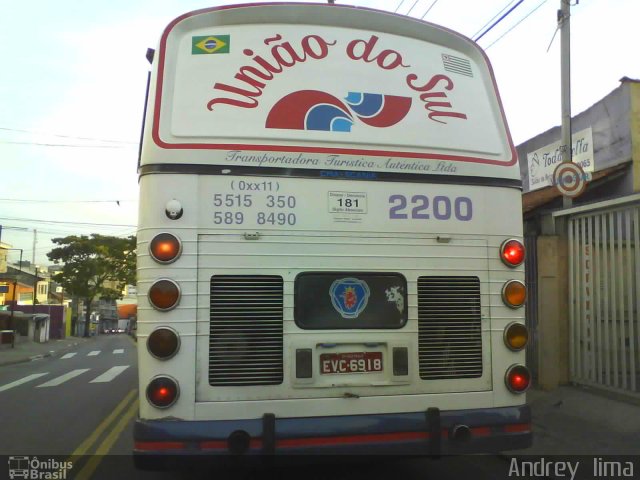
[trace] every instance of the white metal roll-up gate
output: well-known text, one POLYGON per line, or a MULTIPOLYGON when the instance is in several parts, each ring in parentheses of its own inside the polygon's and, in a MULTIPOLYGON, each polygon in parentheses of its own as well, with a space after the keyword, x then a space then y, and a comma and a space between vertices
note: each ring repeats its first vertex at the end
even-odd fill
POLYGON ((571 381, 640 396, 640 202, 635 195, 626 199, 595 205, 593 209, 571 215, 568 220, 569 266, 570 354, 571 381))

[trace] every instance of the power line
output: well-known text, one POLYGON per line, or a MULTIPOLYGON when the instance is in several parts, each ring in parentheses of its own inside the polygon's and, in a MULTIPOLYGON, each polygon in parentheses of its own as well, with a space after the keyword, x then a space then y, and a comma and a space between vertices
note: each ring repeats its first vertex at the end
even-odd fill
MULTIPOLYGON (((74 228, 70 227, 66 229, 63 228, 58 230, 46 230, 39 228, 36 229, 27 227, 20 227, 9 225, 3 224, 2 226, 3 230, 19 232, 33 232, 33 230, 37 230, 38 233, 42 233, 46 234, 57 235, 75 233, 80 229, 93 229, 94 227, 89 225, 85 226, 79 225, 74 228)), ((111 234, 115 236, 124 234, 130 232, 135 231, 137 227, 133 226, 126 229, 128 230, 120 230, 121 233, 115 232, 111 234)))
POLYGON ((439 0, 434 0, 430 7, 427 10, 420 19, 423 20, 429 12, 435 5, 438 1, 439 0))
POLYGON ((488 50, 488 49, 499 41, 525 20, 549 0, 543 0, 541 3, 532 10, 524 17, 498 38, 492 43, 483 50, 488 50))
POLYGON ((136 228, 136 225, 124 224, 110 224, 102 223, 80 222, 58 221, 51 220, 33 219, 27 218, 5 217, 0 217, 0 219, 5 220, 9 220, 31 222, 37 223, 52 224, 65 224, 72 225, 95 226, 122 227, 132 228, 136 228))
POLYGON ((7 141, 1 140, 0 144, 25 145, 35 146, 54 147, 86 148, 94 148, 113 149, 130 148, 134 148, 136 145, 90 145, 68 144, 57 144, 49 143, 31 142, 11 141, 7 141))
POLYGON ((4 198, 0 198, 0 201, 8 202, 31 203, 115 203, 119 205, 124 202, 135 202, 135 200, 49 200, 27 199, 20 199, 4 198))
POLYGON ((108 139, 104 139, 88 137, 84 137, 67 135, 44 132, 24 129, 20 129, 5 127, 0 127, 0 130, 7 131, 36 134, 43 135, 52 136, 62 138, 85 140, 96 141, 108 143, 120 143, 137 145, 138 142, 127 141, 108 139))
POLYGON ((401 0, 400 2, 394 11, 394 13, 397 13, 399 9, 404 2, 406 0, 401 0))
POLYGON ((506 5, 497 13, 489 20, 476 32, 472 35, 471 34, 471 38, 475 37, 481 32, 492 22, 497 18, 511 5, 518 0, 512 0, 506 5))
POLYGON ((487 28, 484 32, 474 39, 475 42, 479 41, 480 39, 490 31, 510 14, 520 5, 522 4, 524 0, 520 0, 513 6, 497 20, 487 28))
POLYGON ((414 4, 412 6, 406 14, 408 16, 409 16, 411 12, 418 2, 420 0, 415 0, 414 4))

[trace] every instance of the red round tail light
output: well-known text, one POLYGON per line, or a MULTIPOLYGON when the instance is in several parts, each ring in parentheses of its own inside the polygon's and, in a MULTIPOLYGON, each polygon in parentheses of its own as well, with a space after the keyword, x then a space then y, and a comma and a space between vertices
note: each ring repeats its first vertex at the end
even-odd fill
POLYGON ((525 255, 525 250, 523 244, 519 241, 515 239, 511 239, 504 241, 500 248, 500 255, 501 259, 507 266, 511 267, 515 267, 520 265, 524 261, 525 255))
POLYGON ((148 298, 152 306, 157 309, 163 311, 169 310, 173 308, 178 304, 180 297, 180 288, 174 281, 167 279, 162 279, 153 283, 148 292, 148 298))
POLYGON ((180 255, 182 246, 180 240, 170 233, 160 233, 154 237, 149 246, 150 253, 152 257, 156 262, 166 264, 175 261, 180 255))
POLYGON ((167 408, 174 404, 179 395, 179 388, 176 380, 167 376, 159 376, 152 379, 152 380, 147 387, 146 392, 147 400, 154 406, 158 408, 167 408))
POLYGON ((166 360, 171 358, 178 352, 180 345, 180 339, 177 333, 173 329, 166 327, 161 327, 154 330, 149 336, 147 340, 147 346, 148 350, 152 356, 160 360, 166 360))
POLYGON ((522 393, 527 390, 530 385, 531 376, 528 368, 522 365, 512 365, 507 371, 505 377, 505 382, 508 389, 513 393, 522 393))

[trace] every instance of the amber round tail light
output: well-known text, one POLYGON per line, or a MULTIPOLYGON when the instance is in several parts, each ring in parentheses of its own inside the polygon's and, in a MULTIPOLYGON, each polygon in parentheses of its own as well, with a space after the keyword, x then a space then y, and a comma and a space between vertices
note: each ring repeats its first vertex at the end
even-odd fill
POLYGON ((180 347, 180 339, 176 331, 168 327, 159 327, 150 334, 147 340, 147 346, 148 350, 152 356, 160 360, 166 360, 172 358, 178 351, 180 347))
POLYGON ((175 403, 179 395, 179 388, 176 380, 168 376, 157 376, 147 385, 146 394, 149 403, 158 408, 167 408, 175 403))
POLYGON ((175 236, 169 233, 160 233, 153 238, 149 246, 150 253, 153 259, 158 263, 167 264, 175 261, 181 255, 182 245, 179 239, 175 236))
POLYGON ((518 308, 522 306, 525 302, 526 298, 526 290, 525 285, 521 281, 515 280, 510 280, 504 284, 502 291, 502 298, 504 303, 508 306, 512 308, 518 308))
POLYGON ((148 298, 152 306, 157 309, 163 311, 170 310, 178 304, 180 297, 180 289, 177 283, 168 279, 160 279, 153 283, 148 292, 148 298))
POLYGON ((523 244, 519 241, 515 239, 509 239, 502 243, 500 250, 500 255, 501 259, 505 265, 512 267, 516 267, 523 263, 525 256, 525 249, 523 244))
POLYGON ((522 393, 526 391, 530 385, 531 376, 528 368, 522 365, 512 365, 507 371, 505 377, 505 383, 508 389, 513 393, 522 393))
POLYGON ((524 324, 516 322, 512 322, 505 328, 504 335, 504 342, 509 349, 513 351, 519 351, 525 348, 528 342, 528 338, 529 336, 527 327, 524 324))

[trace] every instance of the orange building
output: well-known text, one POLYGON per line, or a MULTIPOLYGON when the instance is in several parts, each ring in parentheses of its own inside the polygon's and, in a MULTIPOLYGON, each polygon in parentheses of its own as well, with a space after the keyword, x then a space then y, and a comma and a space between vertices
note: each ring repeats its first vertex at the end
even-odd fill
POLYGON ((15 300, 19 304, 33 304, 34 286, 36 282, 36 276, 27 272, 19 270, 9 265, 6 273, 0 273, 0 290, 4 292, 0 294, 0 305, 5 305, 9 304, 15 300), (16 290, 14 295, 14 284, 16 290))

